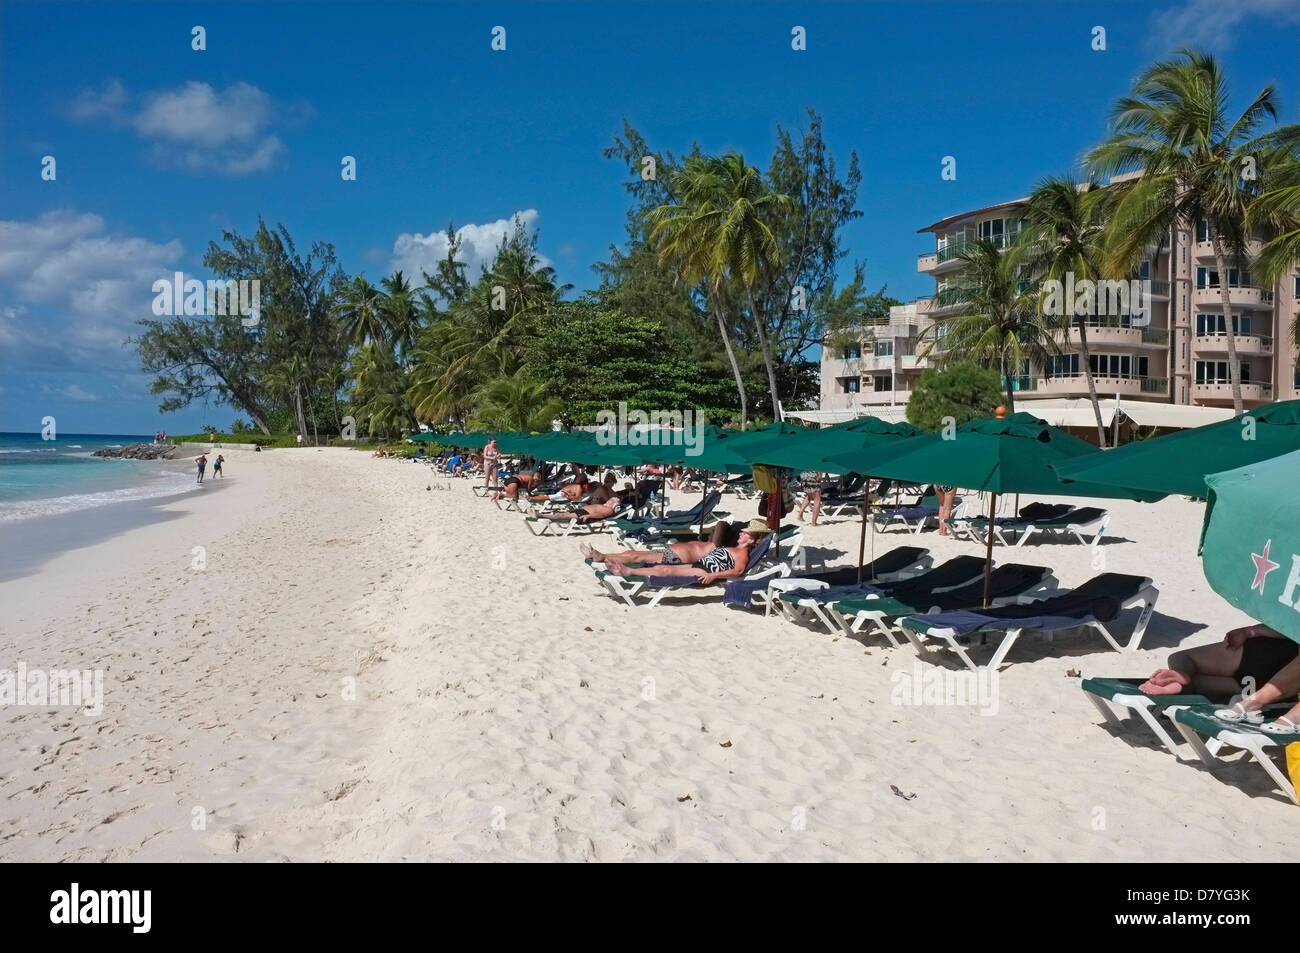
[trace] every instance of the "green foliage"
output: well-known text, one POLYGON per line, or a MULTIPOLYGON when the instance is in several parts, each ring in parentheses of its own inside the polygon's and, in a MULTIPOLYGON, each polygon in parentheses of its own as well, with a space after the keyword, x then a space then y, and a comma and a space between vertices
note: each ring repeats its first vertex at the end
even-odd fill
POLYGON ((918 380, 907 405, 906 411, 908 422, 925 431, 937 432, 944 426, 944 417, 953 417, 958 425, 977 418, 991 416, 1002 402, 1001 380, 998 372, 965 363, 955 363, 941 369, 933 368, 925 370, 918 380))
POLYGON ((274 434, 270 435, 248 432, 220 433, 206 430, 200 434, 178 435, 168 435, 168 442, 210 443, 210 435, 215 434, 215 443, 232 443, 257 444, 265 449, 274 448, 297 447, 296 435, 286 434, 274 434))
POLYGON ((247 422, 240 418, 236 418, 231 424, 230 431, 233 434, 238 435, 250 432, 250 428, 247 422))
POLYGON ((547 384, 548 392, 562 400, 561 418, 566 425, 593 425, 600 411, 617 411, 619 401, 625 401, 629 409, 702 412, 713 420, 730 418, 734 403, 729 399, 730 387, 725 374, 711 373, 692 358, 686 342, 672 335, 664 322, 605 309, 588 299, 556 308, 531 345, 525 365, 531 374, 547 384))

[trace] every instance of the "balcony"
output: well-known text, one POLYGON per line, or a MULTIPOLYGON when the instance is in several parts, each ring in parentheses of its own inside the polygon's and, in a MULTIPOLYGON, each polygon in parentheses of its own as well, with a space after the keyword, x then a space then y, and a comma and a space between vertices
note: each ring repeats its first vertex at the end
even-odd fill
MULTIPOLYGON (((1215 261, 1213 242, 1209 240, 1203 241, 1193 241, 1192 252, 1194 258, 1215 261)), ((1262 246, 1262 242, 1258 240, 1249 240, 1246 245, 1246 255, 1249 260, 1254 260, 1260 253, 1262 246)))
MULTIPOLYGON (((1099 397, 1154 395, 1168 396, 1169 386, 1168 379, 1127 375, 1093 374, 1094 385, 1099 397)), ((1067 375, 1036 379, 1034 390, 1041 396, 1066 396, 1075 397, 1088 396, 1087 377, 1081 373, 1076 375, 1067 375)))
POLYGON ((1150 294, 1152 298, 1158 298, 1164 300, 1168 300, 1171 293, 1171 283, 1163 280, 1151 279, 1149 283, 1150 287, 1150 294))
POLYGON ((1169 340, 1169 330, 1161 328, 1143 327, 1141 330, 1141 336, 1142 344, 1150 346, 1168 346, 1169 340))
MULTIPOLYGON (((1223 380, 1215 381, 1197 381, 1192 384, 1191 395, 1194 400, 1212 402, 1232 402, 1232 390, 1230 382, 1223 380)), ((1272 401, 1272 384, 1267 382, 1241 381, 1241 393, 1243 401, 1272 401)))
MULTIPOLYGON (((1238 287, 1230 286, 1228 290, 1232 307, 1272 309, 1275 296, 1271 290, 1254 287, 1238 287)), ((1193 289, 1193 304, 1197 306, 1222 306, 1222 295, 1218 285, 1211 287, 1193 289)))
POLYGON ((822 394, 820 400, 820 410, 855 410, 864 413, 867 407, 895 404, 906 404, 911 392, 907 390, 889 391, 878 391, 871 390, 855 393, 838 393, 822 394))
POLYGON ((918 255, 917 260, 917 271, 920 273, 926 273, 933 270, 938 265, 937 255, 934 251, 918 255))
MULTIPOLYGON (((1273 340, 1271 336, 1247 334, 1236 334, 1235 339, 1237 354, 1268 355, 1273 354, 1273 340)), ((1227 354, 1227 334, 1197 334, 1193 340, 1193 347, 1198 352, 1212 352, 1216 354, 1227 354)))
MULTIPOLYGON (((1138 327, 1127 327, 1108 323, 1103 319, 1096 323, 1090 321, 1086 323, 1086 331, 1089 345, 1141 346, 1142 342, 1142 329, 1138 327)), ((1072 345, 1079 340, 1079 324, 1072 324, 1067 341, 1072 345)))

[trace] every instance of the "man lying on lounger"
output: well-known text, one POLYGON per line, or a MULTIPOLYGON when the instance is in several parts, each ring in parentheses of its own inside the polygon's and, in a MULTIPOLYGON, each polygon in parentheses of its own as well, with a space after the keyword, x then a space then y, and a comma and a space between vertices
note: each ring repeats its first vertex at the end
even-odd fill
POLYGON ((614 480, 607 478, 607 483, 592 493, 593 497, 605 490, 607 494, 603 500, 578 505, 571 509, 537 514, 537 518, 568 521, 577 517, 580 523, 594 522, 612 517, 627 504, 635 492, 630 484, 618 492, 608 491, 614 480))
POLYGON ((590 478, 581 464, 571 463, 570 467, 573 475, 572 481, 566 484, 553 493, 529 496, 529 500, 537 502, 577 502, 593 490, 590 478))
POLYGON ((494 493, 490 499, 497 500, 502 498, 517 499, 521 489, 530 490, 540 482, 541 478, 538 473, 530 471, 523 471, 514 474, 507 478, 502 485, 502 489, 494 493))
POLYGON ((750 552, 755 543, 770 531, 765 522, 755 519, 742 529, 734 546, 720 546, 711 541, 693 541, 674 543, 662 551, 633 550, 604 554, 584 543, 580 548, 585 557, 604 564, 613 575, 657 577, 672 576, 694 577, 702 584, 737 578, 744 574, 748 566, 750 552))

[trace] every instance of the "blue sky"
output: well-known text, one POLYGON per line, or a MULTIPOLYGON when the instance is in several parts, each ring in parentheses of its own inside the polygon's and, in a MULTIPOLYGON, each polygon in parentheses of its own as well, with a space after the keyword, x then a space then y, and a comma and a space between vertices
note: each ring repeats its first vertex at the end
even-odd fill
POLYGON ((600 154, 628 119, 655 147, 681 153, 697 140, 707 152, 735 149, 766 169, 777 124, 799 128, 809 106, 823 113, 827 138, 843 169, 852 148, 862 159, 861 218, 845 232, 851 257, 866 260, 868 280, 905 301, 933 290, 914 263, 928 243, 915 230, 951 213, 1021 196, 1043 175, 1066 170, 1104 134, 1109 106, 1148 62, 1186 44, 1220 54, 1239 100, 1272 81, 1287 122, 1300 120, 1300 4, 1293 0, 1146 0, 1132 3, 556 3, 4 4, 0 27, 0 431, 36 431, 50 414, 62 432, 191 432, 208 422, 226 428, 237 411, 198 405, 162 416, 125 338, 150 311, 152 281, 178 270, 203 279, 202 253, 225 227, 251 234, 259 217, 286 224, 302 251, 317 239, 333 242, 345 270, 377 280, 396 264, 411 268, 440 257, 448 221, 467 227, 472 268, 517 213, 540 230, 540 252, 579 290, 594 285, 591 266, 624 237, 626 170, 600 154), (342 156, 357 157, 357 181, 340 179, 342 156), (956 157, 957 181, 942 181, 939 162, 956 157), (507 51, 491 51, 491 30, 505 26, 507 51), (41 181, 41 159, 55 156, 57 180, 41 181), (206 28, 206 52, 190 49, 194 25, 206 28), (791 29, 807 30, 807 51, 791 50, 791 29), (1095 25, 1106 28, 1106 51, 1090 48, 1095 25))

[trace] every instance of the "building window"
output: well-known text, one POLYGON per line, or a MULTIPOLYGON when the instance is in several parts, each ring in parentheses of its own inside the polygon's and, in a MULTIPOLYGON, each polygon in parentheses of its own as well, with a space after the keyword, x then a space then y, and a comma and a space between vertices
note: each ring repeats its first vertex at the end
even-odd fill
POLYGON ((879 375, 874 377, 874 389, 875 393, 888 392, 891 390, 891 381, 889 376, 879 375))
POLYGON ((861 357, 860 348, 858 345, 851 345, 844 348, 843 357, 844 360, 856 360, 861 357))
MULTIPOLYGON (((1196 336, 1226 336, 1226 326, 1223 314, 1213 313, 1196 313, 1196 336)), ((1233 331, 1235 335, 1251 335, 1252 319, 1249 315, 1234 314, 1232 320, 1233 331)))
MULTIPOLYGON (((1228 361, 1197 361, 1195 371, 1197 384, 1230 384, 1229 365, 1228 361)), ((1240 369, 1240 379, 1242 383, 1250 383, 1250 366, 1248 362, 1242 362, 1240 369)))
POLYGON ((1140 279, 1147 280, 1151 278, 1151 262, 1148 260, 1144 260, 1139 264, 1138 271, 1138 276, 1140 279))
POLYGON ((848 378, 840 378, 839 382, 841 386, 841 392, 846 393, 855 394, 859 392, 860 388, 860 379, 856 377, 850 377, 848 378))
POLYGON ((1079 375, 1079 355, 1074 353, 1051 356, 1050 377, 1072 377, 1079 375))
POLYGON ((1135 368, 1137 376, 1144 379, 1149 377, 1149 357, 1141 356, 1135 359, 1135 368))
POLYGON ((983 222, 978 225, 980 240, 991 241, 998 247, 1003 247, 1004 227, 1005 223, 1004 220, 999 218, 983 222))
POLYGON ((1300 275, 1296 275, 1294 279, 1294 297, 1298 300, 1300 300, 1300 275))
POLYGON ((879 341, 875 342, 874 353, 876 357, 889 357, 893 355, 893 340, 879 341))
POLYGON ((1202 219, 1198 221, 1196 228, 1196 242, 1206 242, 1211 240, 1211 234, 1206 220, 1202 219))

